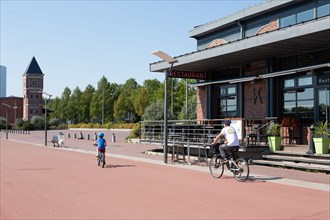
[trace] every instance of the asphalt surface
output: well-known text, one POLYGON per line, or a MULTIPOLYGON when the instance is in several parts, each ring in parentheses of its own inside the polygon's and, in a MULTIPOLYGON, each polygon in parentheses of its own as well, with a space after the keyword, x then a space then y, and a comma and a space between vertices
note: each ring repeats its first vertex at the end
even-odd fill
MULTIPOLYGON (((0 141, 1 159, 1 176, 0 213, 1 219, 330 219, 330 182, 329 175, 317 173, 251 166, 251 178, 244 183, 240 183, 227 173, 220 179, 212 178, 204 164, 190 166, 184 163, 164 164, 162 155, 150 155, 142 152, 156 147, 154 145, 128 144, 124 142, 124 138, 128 133, 124 131, 105 131, 108 138, 107 164, 105 169, 96 166, 95 149, 92 145, 92 140, 65 139, 65 148, 44 147, 43 132, 33 132, 29 135, 15 134, 9 134, 9 139, 5 140, 2 132, 0 141), (111 142, 111 132, 116 132, 116 143, 111 142)), ((50 137, 59 131, 49 131, 50 137)), ((77 131, 64 131, 73 133, 77 131)))

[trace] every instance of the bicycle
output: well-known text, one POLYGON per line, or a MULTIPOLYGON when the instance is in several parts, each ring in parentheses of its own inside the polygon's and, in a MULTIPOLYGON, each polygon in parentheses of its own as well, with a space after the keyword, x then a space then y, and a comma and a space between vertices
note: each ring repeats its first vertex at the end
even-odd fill
MULTIPOLYGON (((102 152, 98 150, 97 160, 97 164, 99 167, 101 164, 103 169, 105 165, 105 153, 102 152)), ((94 144, 94 146, 97 146, 97 144, 94 144)))
POLYGON ((236 155, 238 151, 238 149, 231 149, 230 152, 226 151, 228 162, 225 163, 224 160, 221 155, 220 152, 216 152, 211 158, 210 162, 209 163, 209 167, 211 175, 215 178, 219 178, 223 175, 224 169, 224 164, 226 164, 228 170, 232 172, 236 180, 240 182, 243 182, 247 180, 249 176, 249 166, 247 161, 243 158, 236 158, 236 155))
POLYGON ((105 164, 105 156, 103 152, 98 151, 98 155, 97 159, 98 163, 98 166, 102 165, 102 168, 104 168, 105 164))

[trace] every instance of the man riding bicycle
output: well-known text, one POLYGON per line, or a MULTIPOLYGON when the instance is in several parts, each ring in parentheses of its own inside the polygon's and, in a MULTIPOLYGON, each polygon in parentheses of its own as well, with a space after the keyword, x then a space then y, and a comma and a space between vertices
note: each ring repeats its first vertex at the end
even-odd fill
POLYGON ((230 120, 224 120, 223 123, 224 128, 221 131, 216 137, 212 144, 213 149, 220 144, 217 143, 222 136, 225 138, 224 143, 219 146, 220 153, 225 162, 227 162, 226 153, 227 150, 236 149, 234 148, 238 149, 239 147, 239 140, 236 132, 234 128, 230 126, 231 122, 230 120))
POLYGON ((98 134, 98 138, 99 137, 94 143, 95 146, 97 146, 97 150, 96 155, 98 158, 98 153, 100 152, 104 153, 104 160, 105 158, 105 151, 107 144, 106 140, 104 138, 104 132, 103 134, 102 132, 98 134))

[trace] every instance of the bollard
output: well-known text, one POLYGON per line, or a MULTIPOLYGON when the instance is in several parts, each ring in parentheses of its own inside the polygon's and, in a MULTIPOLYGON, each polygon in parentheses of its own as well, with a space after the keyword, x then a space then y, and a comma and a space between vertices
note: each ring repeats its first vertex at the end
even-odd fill
POLYGON ((68 138, 70 138, 70 133, 68 133, 68 138))
POLYGON ((112 135, 112 142, 116 142, 116 138, 114 132, 112 135))
POLYGON ((90 140, 90 134, 87 134, 87 140, 90 140))
POLYGON ((76 139, 76 133, 74 133, 74 139, 76 139))
POLYGON ((310 130, 310 136, 309 149, 306 153, 306 154, 310 154, 311 156, 311 154, 315 154, 315 148, 313 139, 315 130, 314 125, 311 125, 310 130))

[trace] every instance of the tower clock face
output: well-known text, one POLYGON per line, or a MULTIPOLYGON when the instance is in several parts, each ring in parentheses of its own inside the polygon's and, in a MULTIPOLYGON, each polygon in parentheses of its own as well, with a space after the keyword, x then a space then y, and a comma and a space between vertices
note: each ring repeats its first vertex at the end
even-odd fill
POLYGON ((37 87, 38 85, 38 81, 36 80, 32 80, 31 83, 32 88, 33 87, 37 87))

